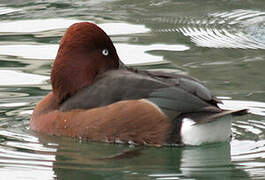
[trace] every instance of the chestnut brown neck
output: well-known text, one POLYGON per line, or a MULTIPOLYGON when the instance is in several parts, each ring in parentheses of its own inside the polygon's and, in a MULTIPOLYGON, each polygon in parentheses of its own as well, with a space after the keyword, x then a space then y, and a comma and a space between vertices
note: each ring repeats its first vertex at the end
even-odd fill
POLYGON ((77 91, 85 86, 88 86, 93 80, 97 74, 97 70, 96 65, 92 66, 91 61, 86 60, 90 57, 86 57, 86 55, 78 50, 78 52, 74 52, 73 48, 72 51, 68 53, 67 52, 63 52, 59 49, 57 56, 52 69, 51 77, 53 92, 56 99, 59 104, 63 103, 66 99, 74 95, 77 91))

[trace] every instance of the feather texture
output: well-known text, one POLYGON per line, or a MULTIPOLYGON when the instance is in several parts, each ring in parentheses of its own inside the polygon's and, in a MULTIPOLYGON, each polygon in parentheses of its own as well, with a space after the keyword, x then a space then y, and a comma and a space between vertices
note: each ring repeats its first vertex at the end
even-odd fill
POLYGON ((175 118, 176 115, 193 112, 220 112, 220 110, 217 106, 217 102, 208 89, 200 82, 187 76, 166 73, 134 70, 134 69, 128 70, 110 70, 98 76, 91 85, 82 89, 63 103, 60 107, 60 110, 65 111, 76 109, 87 109, 99 107, 111 104, 123 100, 128 100, 147 99, 159 107, 171 119, 175 118))

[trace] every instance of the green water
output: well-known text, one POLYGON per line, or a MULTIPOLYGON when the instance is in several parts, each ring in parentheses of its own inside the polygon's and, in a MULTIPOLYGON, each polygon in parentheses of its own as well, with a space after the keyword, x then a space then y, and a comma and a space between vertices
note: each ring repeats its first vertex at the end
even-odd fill
POLYGON ((265 0, 201 0, 193 1, 189 0, 141 1, 133 0, 129 1, 109 0, 94 1, 46 0, 33 1, 11 0, 0 0, 0 178, 19 179, 137 179, 145 180, 150 179, 162 180, 179 179, 265 179, 265 81, 265 0), (29 128, 29 121, 33 109, 38 101, 44 97, 51 89, 49 78, 52 64, 61 37, 68 26, 78 21, 88 21, 96 23, 108 33, 116 46, 119 56, 126 64, 142 68, 176 72, 190 75, 203 81, 224 103, 223 108, 232 109, 249 108, 250 114, 246 116, 235 118, 233 124, 233 136, 231 142, 192 147, 172 148, 167 147, 161 148, 144 147, 136 157, 121 159, 102 159, 133 148, 126 145, 91 143, 75 139, 59 137, 51 137, 34 133, 29 128))

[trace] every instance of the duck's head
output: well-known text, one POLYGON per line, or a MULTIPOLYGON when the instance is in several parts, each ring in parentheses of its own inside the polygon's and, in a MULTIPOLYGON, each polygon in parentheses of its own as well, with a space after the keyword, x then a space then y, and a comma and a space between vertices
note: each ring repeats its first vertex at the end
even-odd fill
POLYGON ((58 103, 62 103, 66 99, 74 94, 80 89, 85 86, 90 85, 97 75, 111 69, 119 69, 119 58, 117 54, 116 50, 111 40, 107 34, 100 28, 96 25, 92 23, 84 22, 74 24, 69 27, 61 40, 60 45, 52 70, 51 77, 53 92, 56 99, 58 103))

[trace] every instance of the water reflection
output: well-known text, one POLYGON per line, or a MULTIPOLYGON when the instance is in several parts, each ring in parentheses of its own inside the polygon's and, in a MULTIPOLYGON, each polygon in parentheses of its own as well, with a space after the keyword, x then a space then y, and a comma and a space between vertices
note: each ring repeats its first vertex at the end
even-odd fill
MULTIPOLYGON (((184 45, 173 45, 163 44, 141 45, 135 45, 129 44, 115 43, 115 47, 116 47, 120 58, 124 63, 129 64, 160 63, 164 61, 162 56, 157 55, 153 55, 148 52, 152 51, 185 51, 189 49, 190 48, 184 45)), ((6 46, 0 46, 1 51, 0 53, 5 55, 9 55, 21 57, 28 59, 54 59, 57 53, 57 52, 59 45, 10 45, 6 46)))
MULTIPOLYGON (((0 130, 1 148, 1 152, 0 161, 3 167, 0 172, 4 174, 9 170, 20 172, 20 174, 13 174, 12 177, 17 178, 20 176, 24 178, 49 179, 55 177, 58 179, 70 179, 74 176, 78 179, 82 179, 88 177, 94 177, 98 179, 113 178, 131 178, 148 177, 152 179, 184 179, 188 178, 197 179, 231 179, 243 177, 246 178, 248 175, 240 166, 253 163, 253 159, 261 157, 259 152, 265 151, 257 147, 264 147, 264 143, 260 142, 258 146, 253 142, 233 141, 232 146, 241 147, 239 152, 232 150, 232 156, 233 162, 231 162, 230 143, 221 143, 196 147, 174 148, 153 148, 147 147, 142 150, 141 154, 129 159, 121 159, 101 160, 100 158, 106 157, 128 150, 129 146, 97 143, 90 143, 81 140, 68 138, 45 136, 39 135, 38 139, 27 131, 18 131, 14 129, 13 131, 0 130), (39 178, 38 173, 44 174, 39 178), (252 155, 248 154, 252 151, 252 155)), ((258 167, 255 164, 255 169, 263 167, 261 163, 258 167)))
POLYGON ((48 0, 38 1, 2 0, 0 6, 0 141, 0 178, 23 179, 90 179, 218 179, 264 179, 264 153, 265 109, 264 100, 265 90, 264 78, 265 40, 264 27, 265 13, 263 0, 211 1, 168 0, 164 1, 155 0, 149 1, 105 1, 72 1, 48 0), (111 160, 98 160, 98 158, 106 157, 130 149, 128 146, 94 143, 67 138, 42 136, 29 131, 29 120, 33 109, 38 101, 44 97, 51 89, 49 78, 52 63, 57 51, 59 41, 68 26, 78 21, 85 21, 96 22, 110 35, 116 46, 121 58, 125 63, 152 70, 158 69, 162 71, 189 74, 205 82, 210 89, 224 101, 223 109, 238 109, 245 108, 249 109, 251 114, 233 120, 233 136, 230 149, 229 144, 217 144, 199 147, 173 148, 144 148, 140 155, 131 159, 111 160))
POLYGON ((1 4, 0 7, 0 15, 4 15, 19 11, 19 9, 8 8, 6 7, 1 7, 1 4))
POLYGON ((35 32, 46 31, 56 29, 64 28, 64 29, 77 22, 78 22, 78 20, 70 19, 35 19, 34 20, 30 20, 10 21, 2 21, 0 24, 1 27, 0 30, 1 33, 11 33, 9 32, 16 33, 26 33, 31 32, 31 33, 35 32))
POLYGON ((187 150, 183 151, 181 163, 181 169, 184 175, 190 177, 199 177, 199 179, 235 179, 235 171, 237 177, 246 177, 246 173, 237 169, 234 163, 231 162, 230 149, 230 144, 228 143, 226 144, 212 145, 198 148, 194 148, 187 150))
POLYGON ((33 136, 29 135, 29 133, 24 131, 23 133, 20 129, 15 129, 12 131, 0 130, 0 137, 1 141, 0 146, 0 161, 1 163, 0 176, 3 177, 6 175, 12 179, 17 179, 21 178, 26 179, 40 179, 44 178, 51 179, 53 172, 51 168, 54 160, 54 156, 52 155, 57 150, 50 148, 46 147, 39 143, 38 144, 38 139, 33 136), (15 172, 17 173, 10 173, 10 171, 15 172))
POLYGON ((1 79, 0 80, 0 86, 13 86, 28 85, 41 84, 45 81, 49 79, 49 77, 45 76, 29 74, 29 73, 18 72, 9 70, 0 70, 0 75, 1 79))
MULTIPOLYGON (((152 55, 147 52, 152 51, 184 51, 189 49, 189 47, 185 45, 177 45, 161 44, 141 45, 122 43, 115 43, 118 53, 121 59, 127 64, 155 63, 163 61, 163 56, 152 55)), ((40 31, 54 30, 52 31, 58 35, 55 31, 56 29, 65 28, 78 21, 77 20, 59 19, 45 19, 43 20, 31 20, 6 22, 2 23, 2 27, 5 27, 0 29, 0 32, 38 32, 38 37, 45 37, 42 35, 40 35, 40 31), (20 26, 19 23, 23 24, 27 24, 30 26, 20 26), (14 28, 14 26, 24 27, 21 29, 14 28), (37 25, 41 23, 41 26, 37 25)), ((0 46, 1 51, 0 54, 5 55, 21 57, 25 59, 54 59, 56 55, 59 45, 52 44, 46 45, 41 44, 37 45, 4 45, 0 46)), ((115 39, 115 36, 120 35, 143 33, 148 33, 149 29, 142 25, 136 25, 125 23, 104 23, 98 25, 102 28, 111 36, 115 39)), ((47 31, 43 33, 47 35, 47 31)), ((52 35, 49 33, 50 37, 52 35)))
POLYGON ((254 142, 234 141, 231 146, 243 147, 238 151, 232 150, 232 155, 233 163, 231 160, 230 147, 230 143, 221 143, 196 147, 174 148, 167 147, 163 148, 155 148, 145 147, 140 154, 132 158, 103 160, 101 159, 133 148, 125 145, 119 145, 87 142, 83 140, 69 138, 46 136, 38 134, 39 139, 33 134, 27 130, 22 131, 17 128, 9 131, 4 130, 0 130, 1 147, 0 160, 2 167, 0 171, 1 175, 6 173, 10 170, 17 172, 10 177, 17 178, 22 177, 25 179, 29 178, 42 179, 50 179, 54 177, 57 179, 71 179, 75 177, 78 179, 83 179, 89 177, 100 179, 111 178, 122 179, 120 178, 160 179, 158 180, 175 179, 233 179, 242 177, 246 178, 248 175, 240 166, 247 163, 252 163, 254 159, 259 158, 263 149, 257 148, 265 145, 260 142, 258 146, 254 142), (252 151, 253 156, 248 155, 252 151), (42 174, 41 178, 38 173, 42 174))
MULTIPOLYGON (((6 21, 0 22, 0 33, 4 35, 10 34, 13 33, 17 35, 18 33, 21 34, 31 33, 35 34, 35 33, 40 37, 44 37, 40 35, 42 31, 45 35, 47 31, 54 31, 60 29, 65 29, 69 27, 71 25, 78 22, 80 22, 83 20, 73 19, 35 19, 33 20, 28 20, 10 21, 6 21)), ((147 28, 143 25, 131 24, 125 23, 103 23, 98 25, 109 35, 120 35, 129 34, 146 33, 150 31, 151 30, 147 28)), ((88 22, 92 22, 94 21, 86 20, 84 21, 88 22)), ((62 36, 63 34, 59 34, 57 33, 58 36, 62 36)))
POLYGON ((225 104, 220 104, 220 107, 224 109, 228 109, 232 110, 239 109, 248 109, 250 113, 255 114, 262 116, 265 116, 265 103, 263 102, 248 101, 230 100, 223 100, 221 101, 225 104))
MULTIPOLYGON (((128 159, 96 160, 99 158, 106 157, 123 151, 129 149, 126 146, 118 145, 86 143, 81 141, 76 140, 74 143, 68 140, 64 140, 64 141, 57 139, 58 147, 56 155, 56 160, 53 164, 53 169, 58 179, 70 179, 73 175, 79 179, 87 178, 87 176, 99 179, 103 179, 107 177, 112 178, 132 178, 132 179, 146 176, 151 178, 160 179, 158 180, 167 179, 191 178, 198 179, 233 179, 236 177, 247 177, 247 175, 244 171, 237 169, 236 164, 231 162, 230 153, 230 144, 226 143, 207 145, 200 147, 172 148, 144 148, 138 156, 128 159)), ((42 139, 42 143, 47 143, 47 139, 42 139)))
POLYGON ((232 154, 232 160, 237 164, 240 169, 248 172, 250 177, 255 177, 258 179, 263 179, 264 177, 265 164, 264 160, 265 144, 264 140, 255 141, 245 140, 241 141, 237 140, 233 140, 231 144, 232 154))

